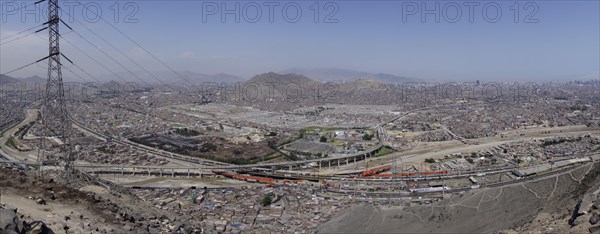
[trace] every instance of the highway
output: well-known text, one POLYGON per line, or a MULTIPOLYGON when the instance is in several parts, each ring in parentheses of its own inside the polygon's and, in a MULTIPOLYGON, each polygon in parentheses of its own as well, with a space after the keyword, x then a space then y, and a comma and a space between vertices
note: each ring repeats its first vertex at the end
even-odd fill
MULTIPOLYGON (((534 181, 550 177, 570 171, 577 169, 590 163, 596 163, 600 160, 600 156, 596 156, 592 161, 585 164, 576 164, 563 168, 549 172, 530 176, 526 177, 522 179, 503 182, 491 184, 481 185, 480 188, 493 188, 504 187, 531 181, 534 181)), ((354 195, 358 194, 367 197, 407 197, 420 196, 430 194, 442 194, 442 191, 430 192, 405 192, 407 191, 399 192, 379 192, 363 191, 332 189, 326 189, 327 192, 338 194, 349 195, 354 195)), ((443 193, 458 193, 471 190, 474 188, 466 187, 444 190, 443 193)))
POLYGON ((4 152, 5 151, 0 150, 0 157, 6 161, 11 162, 20 162, 9 155, 4 152))
POLYGON ((382 126, 409 114, 411 112, 407 112, 376 126, 375 128, 377 132, 378 144, 370 149, 355 154, 342 156, 307 160, 272 163, 265 163, 242 165, 235 165, 209 160, 190 157, 169 152, 153 148, 127 140, 120 140, 98 132, 85 126, 71 117, 74 125, 100 138, 105 139, 112 138, 112 141, 121 144, 126 145, 169 159, 200 165, 202 167, 193 167, 197 169, 218 170, 223 170, 246 169, 259 167, 264 168, 284 168, 293 169, 293 167, 299 167, 308 165, 312 163, 322 166, 333 166, 342 164, 346 165, 358 161, 366 159, 372 156, 382 148, 385 140, 385 132, 382 126))
MULTIPOLYGON (((148 146, 106 135, 88 127, 70 116, 69 117, 75 127, 96 137, 107 141, 110 139, 116 143, 129 146, 166 159, 177 164, 184 165, 190 165, 190 167, 164 168, 165 169, 192 169, 204 171, 207 170, 232 170, 258 168, 256 167, 273 169, 284 168, 289 169, 313 167, 327 167, 343 165, 348 165, 355 162, 367 159, 377 153, 384 145, 386 135, 383 126, 411 113, 407 112, 388 120, 374 127, 377 133, 378 144, 370 149, 355 154, 317 159, 272 163, 263 163, 243 165, 236 165, 210 160, 191 157, 153 148, 148 146)), ((33 114, 38 112, 30 108, 27 118, 19 124, 9 130, 15 131, 16 128, 33 120, 37 115, 33 114)), ((29 159, 37 160, 32 157, 27 155, 29 159)), ((11 154, 19 154, 16 152, 8 152, 11 154)))
POLYGON ((7 146, 6 144, 7 140, 17 132, 19 128, 28 124, 31 122, 36 120, 37 116, 37 110, 27 109, 25 118, 20 122, 13 125, 8 129, 5 130, 4 133, 0 139, 0 154, 2 154, 4 158, 8 158, 12 161, 37 162, 37 157, 33 157, 26 153, 19 152, 16 150, 7 146))
MULTIPOLYGON (((188 167, 184 166, 180 167, 162 167, 167 170, 171 169, 183 169, 185 170, 192 169, 204 171, 217 170, 226 170, 247 169, 259 167, 266 168, 286 168, 290 169, 294 167, 299 167, 308 165, 312 163, 316 163, 322 166, 336 165, 353 163, 357 161, 363 160, 375 154, 384 145, 382 144, 384 135, 382 125, 376 127, 379 141, 378 145, 366 151, 355 154, 328 158, 307 160, 276 163, 251 164, 247 165, 235 165, 209 160, 190 157, 153 148, 126 140, 121 140, 101 133, 87 127, 70 117, 74 126, 99 138, 106 140, 110 139, 114 142, 132 147, 167 159, 171 161, 177 162, 182 165, 191 165, 188 167)), ((20 123, 7 130, 5 136, 0 139, 4 142, 18 130, 18 128, 30 122, 35 120, 37 111, 29 108, 27 118, 20 123)), ((15 154, 23 154, 7 147, 2 144, 2 149, 9 150, 9 153, 2 152, 6 159, 17 161, 14 157, 8 156, 15 154)), ((115 167, 110 165, 106 166, 100 165, 77 165, 77 167, 94 167, 98 168, 115 167)), ((37 160, 29 155, 19 155, 19 159, 28 159, 34 162, 37 160)), ((384 124, 394 121, 404 115, 393 118, 384 124)), ((152 168, 153 169, 159 169, 160 167, 152 168)), ((127 168, 137 168, 132 166, 127 168)))
MULTIPOLYGON (((278 179, 299 179, 311 181, 320 181, 324 180, 331 181, 375 182, 414 181, 423 181, 465 178, 472 176, 488 175, 512 172, 518 169, 523 170, 537 170, 534 176, 544 172, 549 169, 538 165, 532 165, 528 167, 520 168, 510 166, 451 171, 447 174, 443 175, 428 175, 400 176, 393 178, 385 178, 357 177, 356 175, 338 176, 307 175, 281 172, 267 172, 248 170, 244 170, 237 172, 243 174, 249 174, 255 176, 266 177, 278 179)), ((95 174, 141 175, 146 175, 170 177, 198 177, 207 176, 213 174, 214 167, 199 168, 191 167, 171 167, 149 166, 130 166, 108 165, 76 165, 75 167, 88 173, 95 174)), ((565 159, 555 164, 565 166, 583 163, 591 161, 597 162, 600 158, 600 155, 589 155, 576 160, 570 159, 565 159)))
POLYGON ((69 116, 74 126, 107 141, 111 138, 111 141, 116 143, 133 147, 133 148, 147 152, 157 156, 165 158, 169 160, 174 161, 181 163, 187 164, 210 165, 218 165, 225 166, 230 164, 209 160, 190 157, 157 149, 140 144, 135 143, 128 140, 121 140, 115 137, 109 136, 106 135, 87 127, 70 116, 69 116))
MULTIPOLYGON (((85 173, 94 175, 105 174, 136 175, 172 177, 201 177, 211 175, 213 170, 242 170, 251 171, 255 168, 282 169, 292 170, 296 167, 333 167, 341 164, 348 165, 357 161, 365 160, 374 155, 385 144, 386 136, 383 126, 411 113, 407 112, 393 118, 376 126, 378 144, 366 151, 355 154, 328 158, 276 163, 268 163, 244 165, 234 165, 176 154, 143 145, 126 140, 116 139, 95 131, 72 119, 74 126, 95 136, 106 140, 111 138, 114 142, 132 147, 177 162, 183 166, 137 166, 90 164, 76 164, 75 168, 85 173)), ((258 172, 249 173, 259 176, 295 179, 302 179, 314 181, 327 180, 344 180, 349 179, 362 182, 371 181, 377 182, 435 180, 461 178, 483 174, 492 174, 505 173, 517 169, 514 165, 479 170, 468 170, 452 171, 446 175, 430 175, 390 178, 353 178, 349 176, 330 176, 314 175, 309 172, 305 175, 294 174, 290 175, 274 172, 270 173, 258 172)), ((35 110, 28 110, 27 118, 7 131, 9 137, 21 126, 33 120, 35 110)), ((24 165, 15 158, 11 156, 13 152, 6 153, 0 150, 0 155, 14 165, 24 165)), ((510 185, 511 181, 506 183, 481 186, 488 187, 510 185)), ((456 188, 451 192, 464 191, 471 188, 456 188)), ((6 142, 7 136, 3 136, 2 140, 6 142)), ((538 177, 537 173, 532 178, 538 177)), ((28 163, 33 166, 36 163, 28 163)), ((531 168, 538 166, 534 164, 531 168)), ((561 173, 558 171, 550 173, 561 173)), ((372 193, 377 195, 382 193, 372 193)))

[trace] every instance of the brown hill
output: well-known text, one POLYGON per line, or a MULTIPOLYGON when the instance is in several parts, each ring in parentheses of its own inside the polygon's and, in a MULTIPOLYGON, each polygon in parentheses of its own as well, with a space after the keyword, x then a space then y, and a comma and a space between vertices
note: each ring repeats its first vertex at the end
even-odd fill
POLYGON ((340 91, 343 92, 347 92, 361 90, 380 89, 384 89, 387 85, 375 80, 361 79, 357 79, 359 80, 356 80, 340 83, 338 85, 340 91))
MULTIPOLYGON (((237 88, 238 92, 235 93, 239 98, 252 101, 253 100, 286 99, 308 97, 316 93, 318 88, 322 83, 311 79, 302 75, 294 74, 279 74, 271 72, 255 76, 241 85, 242 86, 237 88)), ((233 92, 228 92, 228 96, 232 96, 233 92)))
POLYGON ((293 73, 287 74, 280 74, 272 72, 268 72, 270 73, 265 73, 257 75, 245 82, 246 84, 253 83, 262 83, 262 84, 271 82, 271 83, 275 82, 276 83, 286 84, 293 83, 298 84, 311 83, 315 83, 317 82, 303 75, 293 73))

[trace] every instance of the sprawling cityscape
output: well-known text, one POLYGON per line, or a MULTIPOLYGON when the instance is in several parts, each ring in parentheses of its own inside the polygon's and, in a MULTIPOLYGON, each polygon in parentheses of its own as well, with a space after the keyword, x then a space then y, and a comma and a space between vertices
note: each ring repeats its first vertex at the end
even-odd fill
MULTIPOLYGON (((4 67, 0 75, 0 233, 444 233, 600 233, 600 78, 528 81, 466 79, 441 81, 344 70, 294 69, 278 72, 261 72, 246 78, 226 74, 198 75, 171 70, 170 81, 114 79, 103 81, 64 81, 61 69, 71 77, 85 73, 58 49, 58 27, 81 35, 51 12, 58 0, 48 0, 48 21, 41 30, 49 30, 50 55, 36 63, 48 76, 14 76, 4 67)), ((150 72, 152 77, 165 78, 164 74, 150 72)))

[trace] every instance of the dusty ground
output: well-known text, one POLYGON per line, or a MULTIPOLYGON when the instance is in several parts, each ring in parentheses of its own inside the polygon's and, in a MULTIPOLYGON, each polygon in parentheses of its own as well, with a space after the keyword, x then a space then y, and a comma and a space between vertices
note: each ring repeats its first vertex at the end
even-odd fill
POLYGON ((103 175, 98 177, 124 186, 137 186, 160 187, 188 187, 195 186, 199 188, 205 187, 210 188, 230 187, 241 186, 248 186, 254 185, 241 181, 218 178, 203 178, 161 177, 133 176, 130 175, 126 176, 103 175))
POLYGON ((600 166, 596 164, 587 164, 572 172, 558 175, 534 181, 503 187, 471 191, 460 194, 432 205, 421 205, 406 207, 397 207, 366 205, 358 205, 343 211, 336 217, 318 228, 317 233, 471 233, 507 232, 582 233, 589 233, 589 229, 592 225, 587 221, 593 213, 599 213, 590 205, 582 205, 579 212, 584 214, 575 219, 576 225, 571 227, 568 222, 578 202, 582 200, 584 196, 598 190, 600 186, 600 166))
POLYGON ((17 208, 18 216, 23 220, 28 222, 35 221, 42 221, 57 233, 64 233, 67 228, 69 233, 156 233, 184 229, 190 232, 193 230, 193 225, 185 220, 177 220, 176 216, 163 210, 159 210, 144 203, 136 197, 127 193, 118 193, 99 186, 83 184, 77 187, 67 186, 54 182, 51 175, 47 174, 42 178, 36 178, 34 174, 6 169, 0 169, 0 184, 1 202, 5 208, 17 208), (40 197, 47 204, 37 204, 40 197))

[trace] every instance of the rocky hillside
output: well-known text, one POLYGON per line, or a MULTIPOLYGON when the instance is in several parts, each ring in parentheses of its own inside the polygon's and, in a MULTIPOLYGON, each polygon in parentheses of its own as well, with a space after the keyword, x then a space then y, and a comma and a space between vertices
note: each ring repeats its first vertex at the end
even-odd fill
POLYGON ((20 82, 20 80, 9 76, 0 74, 0 84, 16 83, 20 82))
POLYGON ((296 74, 279 74, 271 72, 254 76, 254 77, 244 83, 240 91, 235 93, 240 97, 246 99, 262 100, 273 99, 285 99, 303 97, 309 97, 317 92, 318 88, 322 83, 313 80, 305 76, 296 74))
POLYGON ((597 163, 582 166, 573 171, 538 180, 505 187, 477 190, 463 193, 435 204, 403 207, 396 207, 365 205, 357 206, 347 209, 331 220, 318 228, 318 233, 464 233, 518 232, 569 233, 587 233, 597 231, 600 227, 600 216, 598 190, 600 186, 600 167, 597 163))
POLYGON ((291 73, 300 74, 311 78, 316 80, 323 81, 329 81, 338 82, 351 81, 360 79, 367 80, 373 80, 378 81, 384 83, 391 83, 414 82, 418 79, 413 78, 383 73, 374 73, 344 69, 330 68, 315 68, 313 69, 295 68, 284 70, 283 73, 291 73))
POLYGON ((192 217, 179 216, 146 204, 136 197, 114 185, 110 189, 78 181, 67 186, 54 180, 55 176, 51 173, 47 173, 43 178, 35 177, 35 171, 21 172, 8 169, 0 169, 0 233, 174 233, 196 233, 200 232, 200 223, 192 221, 192 217))

